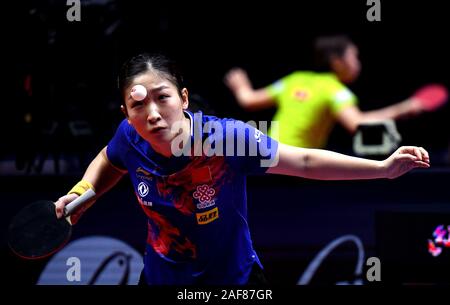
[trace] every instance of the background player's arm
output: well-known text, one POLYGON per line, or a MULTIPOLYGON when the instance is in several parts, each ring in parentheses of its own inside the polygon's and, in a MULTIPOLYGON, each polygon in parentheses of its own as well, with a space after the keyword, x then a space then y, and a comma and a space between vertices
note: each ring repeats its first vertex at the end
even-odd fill
POLYGON ((421 110, 417 103, 414 103, 412 99, 408 99, 399 103, 376 110, 364 112, 360 110, 357 106, 352 105, 344 108, 337 113, 336 117, 338 122, 351 133, 355 133, 359 125, 366 122, 381 121, 385 120, 390 119, 394 120, 402 118, 419 114, 421 110))
POLYGON ((267 89, 263 88, 259 89, 254 89, 248 76, 246 72, 242 69, 238 68, 234 68, 227 73, 224 80, 226 84, 232 92, 237 100, 240 106, 247 110, 258 110, 271 107, 276 105, 275 101, 269 93, 267 89))
POLYGON ((422 167, 425 168, 429 167, 429 158, 428 154, 423 148, 415 147, 401 147, 388 158, 383 161, 379 161, 371 160, 349 156, 325 150, 315 149, 309 149, 290 146, 280 143, 278 148, 279 158, 277 165, 268 169, 267 173, 288 175, 321 180, 347 180, 360 179, 395 178, 402 175, 414 168, 422 167))

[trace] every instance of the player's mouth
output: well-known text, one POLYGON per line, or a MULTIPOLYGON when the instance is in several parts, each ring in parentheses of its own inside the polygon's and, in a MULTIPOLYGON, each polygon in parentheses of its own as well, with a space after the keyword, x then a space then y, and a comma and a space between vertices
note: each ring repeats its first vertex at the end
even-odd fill
POLYGON ((155 127, 150 130, 150 133, 155 134, 159 133, 167 128, 159 126, 157 127, 155 127))

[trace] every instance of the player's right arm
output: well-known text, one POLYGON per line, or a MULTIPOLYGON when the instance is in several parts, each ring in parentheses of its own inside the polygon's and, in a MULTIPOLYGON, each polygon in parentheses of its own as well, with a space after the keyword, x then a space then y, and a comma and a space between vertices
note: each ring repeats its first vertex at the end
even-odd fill
POLYGON ((239 68, 234 68, 229 71, 225 76, 224 81, 234 95, 238 102, 241 107, 247 110, 258 110, 268 108, 276 105, 275 101, 269 92, 266 88, 254 89, 249 78, 247 74, 243 69, 239 68))
POLYGON ((108 158, 106 152, 106 147, 101 150, 101 151, 96 157, 90 164, 87 169, 84 175, 82 180, 90 182, 93 186, 96 192, 97 196, 99 196, 106 192, 119 182, 118 181, 122 178, 126 171, 118 168, 111 163, 108 158))
MULTIPOLYGON (((85 210, 94 203, 97 198, 117 184, 126 172, 114 166, 109 160, 106 153, 106 146, 93 160, 88 167, 81 181, 77 185, 81 185, 81 190, 84 188, 92 188, 96 193, 95 199, 73 214, 71 218, 72 223, 76 223, 78 219, 85 210)), ((64 206, 71 202, 81 194, 79 191, 75 192, 70 191, 67 195, 63 196, 56 201, 56 213, 58 217, 62 217, 64 206)))
POLYGON ((360 110, 357 106, 350 106, 346 107, 339 112, 336 117, 338 122, 351 133, 355 133, 359 125, 365 123, 385 120, 390 119, 396 120, 402 118, 412 116, 419 114, 421 110, 417 107, 417 103, 415 103, 410 99, 380 109, 364 112, 360 110))

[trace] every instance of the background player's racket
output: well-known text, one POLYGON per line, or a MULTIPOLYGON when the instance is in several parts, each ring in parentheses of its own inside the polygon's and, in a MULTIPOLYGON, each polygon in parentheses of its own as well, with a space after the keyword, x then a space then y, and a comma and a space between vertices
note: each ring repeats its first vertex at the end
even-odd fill
POLYGON ((69 204, 64 207, 64 217, 57 219, 54 202, 45 200, 37 201, 23 208, 13 219, 8 229, 8 244, 11 250, 17 255, 26 259, 34 259, 45 258, 59 250, 69 241, 72 230, 72 226, 66 218, 72 214, 76 209, 94 197, 95 193, 91 188, 84 193, 69 204))
POLYGON ((448 98, 448 92, 445 86, 438 84, 429 84, 422 87, 413 94, 412 98, 415 98, 417 101, 425 111, 433 111, 442 106, 447 102, 448 98))

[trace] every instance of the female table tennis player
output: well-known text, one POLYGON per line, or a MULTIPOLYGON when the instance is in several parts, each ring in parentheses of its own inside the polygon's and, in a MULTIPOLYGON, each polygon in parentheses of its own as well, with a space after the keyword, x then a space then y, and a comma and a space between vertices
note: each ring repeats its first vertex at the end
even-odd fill
MULTIPOLYGON (((110 189, 128 172, 137 199, 148 218, 148 235, 141 282, 147 284, 243 284, 264 282, 261 263, 253 248, 247 221, 246 198, 246 175, 263 173, 289 175, 315 179, 331 180, 395 178, 415 168, 426 168, 430 166, 428 153, 421 147, 401 147, 383 162, 348 156, 324 150, 293 147, 279 143, 248 124, 231 119, 225 119, 189 112, 189 92, 183 85, 183 80, 172 61, 161 55, 142 54, 134 57, 123 65, 119 78, 119 85, 123 99, 121 108, 125 118, 108 144, 89 165, 82 179, 71 191, 56 202, 57 216, 62 217, 64 206, 92 187, 100 195, 110 189), (137 85, 143 85, 147 91, 143 99, 133 97, 130 92, 137 85)), ((71 215, 74 224, 87 206, 71 215)))

